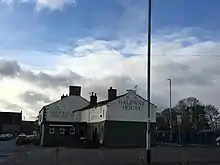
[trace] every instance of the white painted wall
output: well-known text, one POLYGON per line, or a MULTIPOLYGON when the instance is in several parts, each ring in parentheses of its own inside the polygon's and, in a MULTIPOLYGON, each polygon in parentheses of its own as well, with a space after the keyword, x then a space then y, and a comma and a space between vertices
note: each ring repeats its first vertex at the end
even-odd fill
POLYGON ((83 122, 92 123, 104 121, 106 116, 107 107, 105 104, 104 106, 100 106, 85 110, 81 111, 76 111, 74 114, 74 121, 77 122, 83 122))
MULTIPOLYGON (((139 96, 133 91, 129 91, 126 95, 120 98, 108 103, 107 105, 104 105, 81 111, 76 111, 74 114, 74 121, 79 122, 86 122, 91 123, 100 122, 105 120, 114 121, 128 121, 143 122, 147 122, 148 113, 147 102, 147 101, 139 96)), ((151 104, 151 112, 150 117, 151 115, 150 121, 152 122, 156 122, 156 106, 155 106, 151 104)))
MULTIPOLYGON (((126 95, 120 98, 109 103, 108 104, 108 108, 106 116, 106 120, 119 121, 129 121, 142 122, 146 122, 148 118, 148 114, 147 101, 142 98, 139 96, 133 91, 129 91, 126 95)), ((151 115, 150 121, 152 122, 156 122, 156 107, 153 105, 151 105, 151 115)))
POLYGON ((45 106, 45 107, 47 110, 47 115, 46 120, 49 121, 66 122, 73 122, 74 120, 74 116, 72 112, 75 110, 81 109, 89 105, 89 101, 80 96, 69 96, 64 98, 49 105, 45 106))
POLYGON ((92 123, 104 121, 106 118, 107 106, 105 105, 101 106, 100 106, 90 109, 90 114, 89 123, 92 123))
POLYGON ((42 109, 39 114, 38 119, 38 125, 40 125, 41 124, 43 120, 43 116, 44 110, 42 109))
POLYGON ((89 120, 89 110, 87 109, 88 110, 76 111, 74 114, 74 122, 88 122, 89 120))

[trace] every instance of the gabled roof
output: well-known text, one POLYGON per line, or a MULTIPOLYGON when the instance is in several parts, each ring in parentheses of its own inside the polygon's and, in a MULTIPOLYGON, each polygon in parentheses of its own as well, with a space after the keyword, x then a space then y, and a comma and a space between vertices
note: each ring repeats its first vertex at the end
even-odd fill
POLYGON ((126 95, 127 94, 122 94, 124 95, 120 95, 115 98, 116 99, 108 100, 109 99, 101 101, 96 104, 92 105, 89 105, 81 109, 75 111, 73 112, 81 111, 93 108, 95 107, 104 105, 117 99, 126 95))
MULTIPOLYGON (((116 97, 115 99, 111 100, 107 100, 101 101, 96 104, 92 105, 89 105, 81 109, 77 110, 76 110, 73 112, 81 111, 93 108, 99 106, 106 105, 108 103, 120 98, 127 95, 127 93, 125 94, 123 94, 116 97)), ((148 101, 147 100, 140 96, 136 94, 138 97, 146 101, 147 103, 148 101)), ((151 103, 153 106, 157 107, 157 106, 151 103)))
MULTIPOLYGON (((146 101, 147 103, 148 101, 146 99, 138 95, 137 94, 138 97, 146 101)), ((158 106, 154 105, 156 104, 150 103, 151 105, 155 106, 155 108, 158 106)))
MULTIPOLYGON (((39 113, 44 109, 46 109, 50 106, 54 104, 56 104, 63 101, 63 100, 68 99, 72 99, 73 97, 74 96, 75 98, 75 95, 70 95, 71 96, 67 96, 62 99, 60 99, 51 103, 48 104, 42 107, 42 108, 39 112, 39 113)), ((76 96, 82 98, 83 99, 89 103, 90 102, 81 96, 76 96)))

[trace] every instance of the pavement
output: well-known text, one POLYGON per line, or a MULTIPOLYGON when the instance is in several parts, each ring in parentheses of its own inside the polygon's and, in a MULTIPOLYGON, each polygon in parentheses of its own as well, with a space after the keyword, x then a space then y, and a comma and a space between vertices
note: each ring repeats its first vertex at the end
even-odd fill
POLYGON ((7 162, 9 160, 13 157, 13 154, 15 150, 16 146, 13 144, 15 144, 15 140, 12 140, 8 141, 0 141, 0 164, 4 163, 2 162, 7 162))
MULTIPOLYGON (((137 148, 127 149, 76 149, 60 147, 59 148, 47 147, 43 147, 30 145, 20 146, 16 146, 13 140, 9 141, 0 142, 0 165, 38 165, 42 164, 53 165, 101 165, 138 165, 145 161, 146 154, 144 149, 137 148)), ((220 164, 220 148, 212 147, 185 147, 166 147, 162 146, 152 148, 152 165, 174 165, 181 164, 188 161, 188 165, 215 165, 220 164)))

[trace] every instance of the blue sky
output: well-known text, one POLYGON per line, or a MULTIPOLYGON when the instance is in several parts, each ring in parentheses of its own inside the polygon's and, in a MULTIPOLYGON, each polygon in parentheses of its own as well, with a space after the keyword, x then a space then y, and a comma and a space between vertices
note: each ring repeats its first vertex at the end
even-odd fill
MULTIPOLYGON (((2 106, 1 99, 5 100, 4 104, 14 103, 35 113, 44 103, 35 106, 21 99, 20 94, 27 90, 45 95, 52 100, 59 98, 61 93, 67 93, 66 85, 60 90, 52 85, 47 90, 42 84, 61 82, 60 84, 72 83, 82 84, 85 97, 93 89, 97 89, 100 98, 104 99, 109 84, 124 91, 138 84, 143 90, 146 80, 146 62, 147 4, 147 0, 0 0, 0 76, 7 73, 7 69, 13 71, 13 63, 15 69, 25 65, 27 71, 14 78, 7 77, 0 82, 0 90, 5 92, 0 93, 0 106, 2 106), (75 79, 73 73, 83 77, 83 80, 75 79), (7 59, 17 60, 19 65, 15 62, 3 61, 7 59), (137 56, 128 56, 129 52, 137 56)), ((153 33, 152 40, 152 54, 157 56, 152 57, 152 78, 153 92, 155 104, 160 104, 164 107, 168 106, 168 94, 167 78, 171 77, 179 82, 188 82, 184 87, 173 82, 173 102, 186 96, 196 96, 209 103, 218 104, 220 95, 219 86, 219 58, 213 55, 220 55, 220 35, 219 31, 220 21, 219 12, 220 0, 152 0, 152 29, 153 33), (195 83, 206 81, 208 85, 201 87, 195 83), (197 58, 191 55, 203 55, 197 58)), ((142 90, 143 96, 147 93, 142 90)))
MULTIPOLYGON (((26 50, 49 51, 56 50, 59 46, 71 44, 74 41, 82 38, 89 37, 108 40, 137 35, 141 33, 146 33, 147 26, 146 21, 147 0, 109 0, 105 1, 101 0, 77 0, 76 4, 68 4, 61 10, 51 10, 48 8, 44 8, 39 11, 35 11, 35 0, 30 0, 24 3, 21 3, 17 0, 15 3, 8 6, 0 2, 0 49, 5 51, 12 50, 22 51, 26 50)), ((220 24, 220 17, 218 17, 220 2, 219 0, 153 0, 153 32, 157 32, 162 30, 179 29, 187 27, 198 27, 201 29, 213 31, 217 31, 220 24)))

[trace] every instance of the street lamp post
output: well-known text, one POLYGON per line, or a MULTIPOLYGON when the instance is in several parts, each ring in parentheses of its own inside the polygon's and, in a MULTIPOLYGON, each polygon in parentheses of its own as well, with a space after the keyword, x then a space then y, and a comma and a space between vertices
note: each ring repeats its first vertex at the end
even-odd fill
POLYGON ((146 142, 147 158, 147 164, 151 164, 151 158, 150 141, 150 114, 151 104, 150 106, 151 98, 150 93, 151 77, 151 0, 148 0, 148 40, 147 61, 147 90, 148 110, 147 124, 146 137, 146 142))
POLYGON ((169 110, 170 108, 169 117, 170 115, 169 119, 170 118, 169 122, 170 132, 170 144, 172 141, 172 102, 171 97, 172 99, 171 95, 171 91, 172 83, 171 79, 168 79, 169 83, 169 110))

